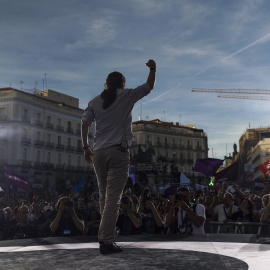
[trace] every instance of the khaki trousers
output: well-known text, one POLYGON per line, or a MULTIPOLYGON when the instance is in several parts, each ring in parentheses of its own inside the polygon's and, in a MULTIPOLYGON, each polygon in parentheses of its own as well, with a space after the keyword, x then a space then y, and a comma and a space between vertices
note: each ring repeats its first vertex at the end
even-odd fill
POLYGON ((93 161, 94 167, 95 172, 97 177, 99 190, 99 199, 101 218, 98 235, 99 240, 107 242, 108 241, 115 241, 115 232, 116 224, 119 212, 120 203, 122 195, 123 190, 127 181, 129 173, 129 165, 130 159, 129 150, 126 152, 121 152, 121 151, 119 146, 113 146, 108 148, 94 151, 93 161))

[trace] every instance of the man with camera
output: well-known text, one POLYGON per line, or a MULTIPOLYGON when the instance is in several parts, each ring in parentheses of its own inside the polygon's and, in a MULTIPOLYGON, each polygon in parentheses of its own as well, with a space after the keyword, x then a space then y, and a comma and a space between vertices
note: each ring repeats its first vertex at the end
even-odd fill
POLYGON ((81 235, 84 230, 84 224, 83 220, 79 219, 75 211, 74 207, 73 202, 70 198, 66 197, 61 197, 58 201, 56 205, 57 210, 58 210, 57 214, 50 226, 50 228, 54 236, 74 236, 81 235))
POLYGON ((149 188, 146 187, 140 197, 139 202, 139 206, 138 213, 141 214, 142 220, 142 233, 145 234, 160 234, 164 228, 164 225, 162 220, 160 216, 152 199, 149 188))
POLYGON ((178 193, 175 195, 170 195, 169 198, 171 204, 165 220, 165 225, 168 229, 168 234, 173 234, 171 233, 180 234, 204 234, 205 210, 204 206, 201 204, 190 203, 190 192, 188 188, 184 187, 178 189, 178 193))
POLYGON ((136 212, 132 211, 132 202, 130 198, 126 196, 123 196, 121 200, 121 206, 120 204, 121 213, 119 214, 117 222, 117 226, 120 230, 120 234, 126 235, 130 235, 139 233, 141 226, 141 220, 140 215, 136 212))

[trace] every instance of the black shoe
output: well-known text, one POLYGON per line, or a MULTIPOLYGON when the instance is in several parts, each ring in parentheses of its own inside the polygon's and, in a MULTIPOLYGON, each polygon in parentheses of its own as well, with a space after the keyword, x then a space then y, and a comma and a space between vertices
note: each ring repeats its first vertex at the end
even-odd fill
POLYGON ((123 250, 124 249, 120 246, 116 245, 116 243, 114 242, 108 243, 102 242, 104 241, 99 241, 100 247, 100 253, 103 254, 108 254, 122 252, 123 250))

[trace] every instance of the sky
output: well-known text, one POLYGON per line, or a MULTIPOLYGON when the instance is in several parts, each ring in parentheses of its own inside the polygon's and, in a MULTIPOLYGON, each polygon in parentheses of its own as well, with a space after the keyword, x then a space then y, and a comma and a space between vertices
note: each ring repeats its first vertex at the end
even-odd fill
POLYGON ((159 119, 168 122, 179 122, 183 125, 192 125, 204 130, 208 137, 209 157, 221 158, 233 152, 233 143, 239 144, 239 138, 247 128, 269 127, 269 100, 250 100, 218 98, 216 93, 191 92, 192 88, 223 89, 270 89, 269 63, 270 55, 270 1, 266 0, 178 0, 24 0, 0 0, 0 87, 9 87, 30 92, 36 89, 43 91, 47 88, 79 98, 80 108, 85 109, 89 100, 102 92, 107 75, 114 70, 125 74, 127 88, 134 88, 146 82, 149 70, 145 65, 149 58, 157 62, 156 85, 152 92, 137 103, 133 110, 133 121, 137 121, 140 114, 143 120, 159 119))

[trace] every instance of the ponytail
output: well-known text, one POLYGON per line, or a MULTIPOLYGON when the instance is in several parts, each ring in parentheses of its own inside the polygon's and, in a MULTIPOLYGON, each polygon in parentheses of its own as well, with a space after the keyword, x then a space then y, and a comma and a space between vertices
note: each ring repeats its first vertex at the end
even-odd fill
POLYGON ((113 72, 108 75, 108 76, 105 83, 105 88, 103 92, 101 94, 101 98, 103 99, 103 103, 102 105, 103 109, 107 109, 116 99, 117 95, 117 91, 120 89, 123 89, 125 86, 125 78, 121 73, 117 72, 113 72))

